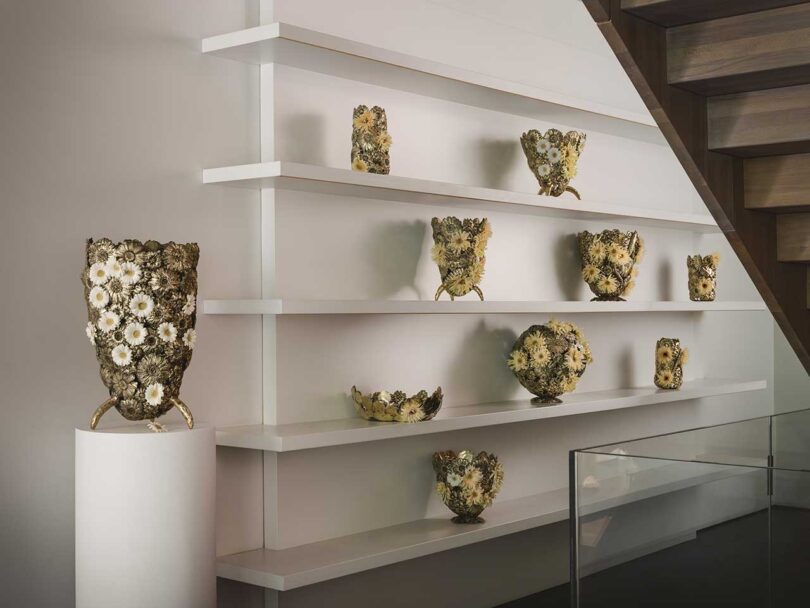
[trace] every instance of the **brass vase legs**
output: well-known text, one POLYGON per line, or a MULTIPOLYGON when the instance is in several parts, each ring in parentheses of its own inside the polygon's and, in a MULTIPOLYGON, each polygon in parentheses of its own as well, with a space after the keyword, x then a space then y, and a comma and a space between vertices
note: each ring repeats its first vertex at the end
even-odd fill
MULTIPOLYGON (((439 300, 442 293, 447 291, 443 283, 437 290, 434 298, 435 302, 439 300)), ((484 301, 483 291, 476 284, 472 288, 478 295, 481 301, 484 301)), ((448 290, 448 294, 452 302, 455 298, 448 290)))
POLYGON ((116 398, 110 397, 98 407, 91 418, 90 422, 90 426, 91 430, 95 430, 98 423, 101 417, 110 409, 115 406, 117 402, 116 398))
POLYGON ((193 429, 194 423, 193 417, 191 412, 187 405, 178 398, 172 398, 171 401, 173 404, 179 411, 185 420, 189 429, 193 429))
POLYGON ((569 192, 573 194, 578 200, 581 200, 581 196, 576 189, 570 186, 566 186, 564 190, 558 194, 552 194, 550 187, 545 186, 540 189, 538 193, 539 195, 554 196, 559 196, 565 192, 569 192))
POLYGON ((565 189, 566 193, 567 192, 573 193, 577 200, 581 200, 581 196, 580 195, 576 189, 568 185, 565 189))
MULTIPOLYGON (((103 415, 117 403, 116 399, 112 397, 101 404, 96 410, 90 420, 90 426, 91 430, 95 430, 99 421, 103 415)), ((194 425, 193 415, 187 405, 178 398, 172 398, 171 401, 175 408, 176 407, 183 417, 189 429, 192 429, 194 425)), ((154 419, 152 422, 158 424, 154 419)))

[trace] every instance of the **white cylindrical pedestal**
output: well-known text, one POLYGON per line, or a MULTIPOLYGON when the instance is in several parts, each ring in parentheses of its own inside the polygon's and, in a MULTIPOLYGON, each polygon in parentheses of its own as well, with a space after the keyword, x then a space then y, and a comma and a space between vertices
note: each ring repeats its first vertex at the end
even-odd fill
POLYGON ((213 428, 203 426, 191 430, 178 426, 169 426, 169 433, 152 433, 143 425, 93 431, 76 429, 75 521, 76 591, 76 608, 141 608, 148 606, 167 608, 213 608, 216 604, 215 547, 215 437, 213 428))

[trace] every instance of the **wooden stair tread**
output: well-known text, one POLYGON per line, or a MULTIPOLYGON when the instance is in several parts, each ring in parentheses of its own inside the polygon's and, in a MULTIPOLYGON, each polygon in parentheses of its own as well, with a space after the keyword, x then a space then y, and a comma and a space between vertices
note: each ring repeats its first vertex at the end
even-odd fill
POLYGON ((743 156, 790 154, 810 152, 810 84, 735 94, 710 98, 707 103, 708 137, 708 149, 743 156))
POLYGON ((810 4, 801 4, 670 28, 667 32, 667 75, 669 83, 706 95, 715 95, 788 86, 810 82, 810 4))
POLYGON ((798 210, 810 208, 810 154, 799 154, 746 159, 744 163, 744 175, 745 205, 746 209, 756 209, 768 211, 783 211, 798 210))
POLYGON ((807 0, 622 0, 621 8, 644 19, 666 27, 682 25, 743 14, 802 3, 807 0))

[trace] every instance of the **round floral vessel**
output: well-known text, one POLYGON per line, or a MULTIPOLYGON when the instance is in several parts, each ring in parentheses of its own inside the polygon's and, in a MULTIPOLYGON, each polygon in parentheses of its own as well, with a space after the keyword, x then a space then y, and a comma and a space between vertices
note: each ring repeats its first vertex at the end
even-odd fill
POLYGON ((577 162, 584 148, 586 136, 583 132, 571 131, 564 134, 556 129, 550 129, 544 133, 533 129, 521 135, 521 144, 527 159, 528 164, 539 183, 540 189, 538 194, 542 195, 559 196, 566 192, 570 192, 580 199, 579 192, 568 184, 577 175, 577 162))
POLYGON ((692 256, 687 256, 688 282, 690 300, 695 301, 714 301, 716 297, 716 290, 717 270, 720 259, 719 253, 712 253, 712 254, 703 256, 699 254, 692 256))
POLYGON ((91 420, 91 428, 95 428, 101 416, 113 406, 128 420, 154 420, 176 406, 191 429, 193 425, 192 414, 178 396, 184 372, 190 363, 197 336, 195 331, 196 315, 197 271, 199 248, 196 244, 160 243, 153 241, 126 240, 118 244, 104 238, 97 241, 87 240, 86 265, 82 277, 89 318, 86 329, 87 336, 95 348, 102 381, 109 391, 110 398, 97 409, 91 420))
POLYGON ((515 343, 507 361, 508 366, 514 373, 521 385, 536 396, 532 403, 549 404, 560 403, 559 395, 574 391, 578 381, 593 358, 588 344, 579 328, 572 323, 551 320, 546 325, 533 325, 521 334, 515 343))
POLYGON ((453 451, 436 452, 433 456, 433 466, 436 476, 436 490, 444 503, 456 516, 451 521, 462 524, 483 523, 484 519, 479 516, 490 505, 502 487, 504 473, 502 466, 495 455, 482 452, 475 456, 471 451, 463 450, 457 454, 453 451))
POLYGON ((682 386, 683 378, 683 366, 688 362, 688 349, 681 347, 679 339, 673 338, 662 338, 657 341, 655 356, 655 374, 654 383, 658 388, 670 390, 678 389, 682 386))
POLYGON ((442 282, 434 296, 437 301, 445 290, 452 300, 475 291, 481 300, 485 300, 479 284, 484 272, 486 247, 492 232, 488 219, 466 218, 462 220, 453 216, 442 219, 434 217, 432 223, 434 245, 432 249, 432 258, 438 266, 442 282))
POLYGON ((624 232, 612 228, 595 234, 585 231, 577 235, 582 268, 582 276, 595 296, 591 301, 624 301, 624 296, 628 296, 634 287, 637 273, 636 265, 642 260, 644 250, 643 242, 636 231, 624 232))
POLYGON ((353 114, 352 146, 351 153, 351 166, 353 171, 381 174, 388 174, 390 170, 390 156, 389 151, 392 144, 392 139, 387 129, 387 120, 385 110, 377 105, 371 108, 361 104, 354 109, 353 114))
POLYGON ((354 385, 351 390, 352 399, 358 414, 366 420, 391 421, 410 423, 425 421, 432 419, 438 412, 441 407, 443 396, 441 387, 437 388, 432 395, 428 395, 427 391, 422 390, 410 397, 402 391, 395 391, 391 393, 384 391, 379 391, 364 396, 354 385))

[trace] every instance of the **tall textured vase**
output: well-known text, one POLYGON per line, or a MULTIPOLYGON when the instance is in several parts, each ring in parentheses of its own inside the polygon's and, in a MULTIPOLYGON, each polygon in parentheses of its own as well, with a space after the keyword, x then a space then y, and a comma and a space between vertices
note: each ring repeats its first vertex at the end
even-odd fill
POLYGON ((688 362, 688 349, 682 347, 678 338, 662 338, 657 341, 655 356, 655 372, 654 383, 658 388, 670 390, 678 389, 682 386, 683 380, 683 366, 688 362))
POLYGON ((432 257, 440 271, 441 283, 435 295, 435 300, 439 299, 442 293, 446 291, 452 300, 474 291, 483 302, 484 298, 480 285, 484 272, 486 247, 492 232, 489 222, 486 218, 479 219, 471 218, 460 219, 452 216, 441 219, 434 217, 432 223, 434 245, 432 249, 432 257))
POLYGON ((102 379, 111 396, 99 406, 91 419, 90 426, 94 429, 105 412, 114 407, 128 420, 151 420, 153 430, 161 430, 156 419, 175 407, 181 412, 189 428, 193 428, 193 418, 189 409, 180 399, 179 393, 184 373, 190 362, 196 342, 196 309, 198 244, 159 243, 154 241, 125 240, 118 244, 104 238, 97 241, 88 240, 86 251, 86 265, 82 275, 89 320, 86 329, 87 337, 95 348, 102 379))
POLYGON ((388 131, 387 117, 384 109, 378 106, 368 107, 363 104, 354 108, 353 115, 352 146, 351 153, 351 169, 358 172, 382 174, 388 174, 390 170, 390 147, 392 143, 392 139, 388 131))
POLYGON ((717 277, 717 270, 719 263, 720 257, 718 253, 714 253, 709 255, 701 255, 687 256, 688 282, 690 300, 695 301, 714 301, 716 297, 717 277))

